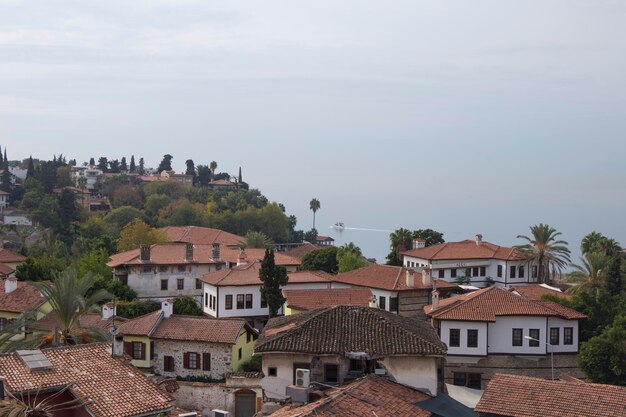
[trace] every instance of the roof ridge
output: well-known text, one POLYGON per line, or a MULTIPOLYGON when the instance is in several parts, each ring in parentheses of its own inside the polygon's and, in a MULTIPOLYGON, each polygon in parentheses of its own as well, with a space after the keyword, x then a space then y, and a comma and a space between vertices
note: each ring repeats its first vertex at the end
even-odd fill
MULTIPOLYGON (((421 336, 421 334, 414 332, 412 332, 402 326, 399 325, 399 322, 405 321, 409 318, 392 313, 388 312, 385 310, 379 310, 386 312, 382 316, 387 324, 391 325, 400 330, 404 334, 408 334, 410 337, 415 338, 429 345, 435 349, 433 350, 441 350, 442 348, 431 341, 421 336), (394 320, 390 320, 392 316, 394 320), (386 314, 392 314, 390 316, 386 314)), ((371 308, 366 310, 370 314, 374 314, 371 308)))
POLYGON ((400 277, 402 274, 404 268, 402 267, 400 267, 400 268, 397 275, 393 285, 392 288, 392 289, 396 289, 398 288, 398 284, 400 277))

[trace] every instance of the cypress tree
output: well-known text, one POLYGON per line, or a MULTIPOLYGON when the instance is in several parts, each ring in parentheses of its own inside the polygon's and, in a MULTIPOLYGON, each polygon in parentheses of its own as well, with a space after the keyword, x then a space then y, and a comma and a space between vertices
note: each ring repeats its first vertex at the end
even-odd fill
POLYGON ((121 159, 120 166, 120 170, 123 171, 128 171, 128 165, 127 167, 126 157, 122 157, 121 159))
POLYGON ((1 149, 0 147, 0 166, 2 166, 4 161, 3 161, 1 149))
POLYGON ((89 161, 89 166, 93 167, 93 166, 97 165, 95 164, 95 160, 92 156, 89 161))
POLYGON ((136 167, 135 162, 134 155, 131 155, 131 157, 129 169, 131 173, 134 173, 136 171, 136 167))
POLYGON ((28 178, 32 178, 33 177, 35 173, 34 169, 34 165, 32 157, 32 154, 29 158, 27 169, 27 173, 26 177, 28 178))
POLYGON ((144 175, 145 174, 144 163, 144 159, 142 156, 139 161, 139 173, 140 175, 144 175))
POLYGON ((267 303, 269 312, 269 318, 277 316, 279 310, 286 300, 282 294, 281 287, 287 284, 288 280, 287 272, 285 267, 275 265, 275 258, 273 249, 268 248, 265 252, 265 255, 261 263, 261 267, 259 271, 259 277, 263 284, 261 288, 261 299, 267 303))
POLYGON ((239 167, 238 182, 238 183, 242 183, 242 174, 241 167, 239 167))

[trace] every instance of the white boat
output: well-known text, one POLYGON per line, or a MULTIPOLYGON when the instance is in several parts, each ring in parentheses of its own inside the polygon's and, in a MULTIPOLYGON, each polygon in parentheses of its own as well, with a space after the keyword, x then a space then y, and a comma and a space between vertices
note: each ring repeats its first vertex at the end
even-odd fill
POLYGON ((345 229, 345 226, 343 222, 338 222, 336 223, 330 227, 336 230, 341 231, 345 229))

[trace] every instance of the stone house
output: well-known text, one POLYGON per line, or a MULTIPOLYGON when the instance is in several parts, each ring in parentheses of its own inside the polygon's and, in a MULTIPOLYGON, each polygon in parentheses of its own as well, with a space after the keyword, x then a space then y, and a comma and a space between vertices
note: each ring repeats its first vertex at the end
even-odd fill
POLYGON ((270 319, 255 346, 255 352, 262 355, 262 365, 264 376, 262 384, 266 397, 276 400, 286 400, 292 387, 297 384, 296 369, 309 370, 311 384, 340 385, 367 374, 388 374, 399 383, 423 390, 435 396, 440 386, 438 378, 440 362, 446 353, 446 348, 430 325, 422 320, 404 317, 376 308, 356 306, 338 306, 270 319))
POLYGON ((509 373, 547 378, 551 378, 553 353, 555 377, 567 375, 578 377, 583 376, 576 363, 579 346, 579 321, 587 316, 553 302, 528 299, 511 290, 495 286, 438 301, 424 309, 448 349, 445 370, 445 379, 447 383, 483 390, 494 374, 505 368, 509 373))

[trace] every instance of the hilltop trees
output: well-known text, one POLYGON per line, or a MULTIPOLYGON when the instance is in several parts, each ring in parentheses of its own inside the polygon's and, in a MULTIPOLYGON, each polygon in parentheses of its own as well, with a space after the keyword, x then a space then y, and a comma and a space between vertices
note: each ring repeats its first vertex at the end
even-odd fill
POLYGON ((272 249, 266 249, 264 257, 261 263, 261 267, 259 271, 259 278, 263 284, 260 289, 261 295, 261 300, 267 304, 270 318, 275 317, 286 300, 282 294, 281 287, 288 283, 288 278, 286 268, 282 266, 276 266, 274 252, 272 249))
POLYGON ((148 244, 163 243, 168 241, 167 236, 162 231, 149 227, 141 218, 136 218, 126 225, 123 228, 120 233, 120 237, 117 242, 118 251, 125 251, 138 248, 142 244, 148 244))
POLYGON ((163 171, 171 171, 172 169, 171 162, 173 158, 173 156, 169 154, 163 155, 163 159, 159 165, 157 169, 160 174, 163 171))
POLYGON ((525 240, 529 243, 515 246, 529 260, 538 265, 538 282, 543 283, 549 281, 551 271, 555 273, 561 271, 570 261, 570 251, 567 246, 567 242, 562 240, 557 240, 561 233, 556 231, 553 227, 542 223, 542 224, 531 226, 531 237, 524 235, 519 235, 516 237, 525 240))

